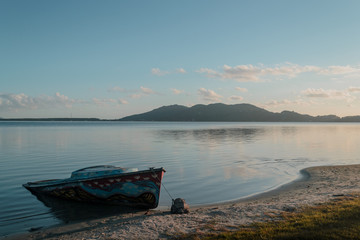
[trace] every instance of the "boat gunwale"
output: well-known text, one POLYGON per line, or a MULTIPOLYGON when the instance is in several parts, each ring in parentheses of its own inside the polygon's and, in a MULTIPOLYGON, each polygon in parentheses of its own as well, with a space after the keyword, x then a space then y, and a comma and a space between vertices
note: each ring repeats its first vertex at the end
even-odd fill
MULTIPOLYGON (((122 177, 132 175, 156 172, 166 172, 166 170, 162 167, 158 168, 150 168, 150 169, 133 172, 113 174, 114 175, 111 174, 103 176, 99 176, 86 178, 77 178, 79 179, 72 178, 58 179, 42 180, 34 182, 29 182, 25 184, 23 184, 24 187, 29 189, 33 189, 50 186, 56 186, 64 184, 72 183, 83 182, 91 180, 104 179, 116 177, 122 177), (51 181, 60 181, 58 182, 54 182, 53 184, 49 183, 51 181)), ((161 183, 162 179, 158 179, 161 183)))

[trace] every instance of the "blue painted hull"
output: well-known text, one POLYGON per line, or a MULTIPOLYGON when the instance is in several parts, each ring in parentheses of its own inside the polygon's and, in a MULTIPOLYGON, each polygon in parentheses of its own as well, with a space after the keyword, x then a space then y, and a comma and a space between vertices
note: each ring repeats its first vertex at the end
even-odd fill
POLYGON ((158 206, 160 193, 161 181, 165 170, 162 168, 161 168, 125 173, 120 173, 116 172, 98 175, 91 173, 92 176, 87 176, 79 178, 71 178, 59 180, 51 180, 32 182, 22 185, 35 195, 42 194, 71 200, 98 203, 105 204, 124 205, 133 207, 148 208, 155 208, 158 206))

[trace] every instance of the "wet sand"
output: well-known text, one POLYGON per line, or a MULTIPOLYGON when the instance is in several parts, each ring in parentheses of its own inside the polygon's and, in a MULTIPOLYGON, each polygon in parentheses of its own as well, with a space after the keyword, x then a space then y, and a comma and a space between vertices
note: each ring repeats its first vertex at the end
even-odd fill
POLYGON ((176 215, 170 214, 169 210, 141 212, 118 216, 113 216, 101 219, 92 220, 45 229, 26 234, 11 237, 6 239, 77 239, 169 239, 176 235, 186 233, 231 230, 238 225, 251 223, 255 221, 262 221, 279 216, 283 212, 290 212, 298 210, 304 206, 311 206, 332 200, 348 194, 360 192, 360 165, 349 165, 347 166, 335 166, 313 167, 302 170, 302 178, 271 191, 236 201, 220 204, 191 208, 190 214, 176 215))

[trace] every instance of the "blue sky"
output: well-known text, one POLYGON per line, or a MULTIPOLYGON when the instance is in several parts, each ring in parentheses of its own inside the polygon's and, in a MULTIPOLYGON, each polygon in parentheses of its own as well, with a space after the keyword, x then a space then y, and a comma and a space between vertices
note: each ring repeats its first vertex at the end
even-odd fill
POLYGON ((249 103, 276 112, 287 110, 314 115, 335 114, 339 116, 360 115, 360 13, 360 1, 229 1, 194 0, 188 1, 81 1, 49 1, 1 0, 0 8, 0 117, 94 117, 112 119, 148 111, 161 106, 176 104, 189 106, 219 102, 228 104, 249 103))

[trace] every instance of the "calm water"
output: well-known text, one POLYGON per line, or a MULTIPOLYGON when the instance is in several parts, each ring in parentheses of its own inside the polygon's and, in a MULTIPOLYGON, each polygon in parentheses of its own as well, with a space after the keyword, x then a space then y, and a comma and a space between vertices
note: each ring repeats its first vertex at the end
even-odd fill
MULTIPOLYGON (((117 207, 87 205, 62 201, 42 202, 21 186, 24 182, 58 178, 67 178, 72 171, 89 166, 106 164, 143 169, 150 167, 164 167, 167 171, 162 181, 172 196, 185 198, 190 205, 208 204, 236 199, 268 190, 298 178, 300 169, 311 166, 360 163, 360 124, 334 124, 320 123, 316 124, 296 123, 172 123, 134 122, 0 122, 0 237, 11 234, 54 225, 115 214, 121 214, 124 210, 117 207)), ((172 204, 170 198, 162 188, 160 203, 160 207, 168 207, 172 204)))

